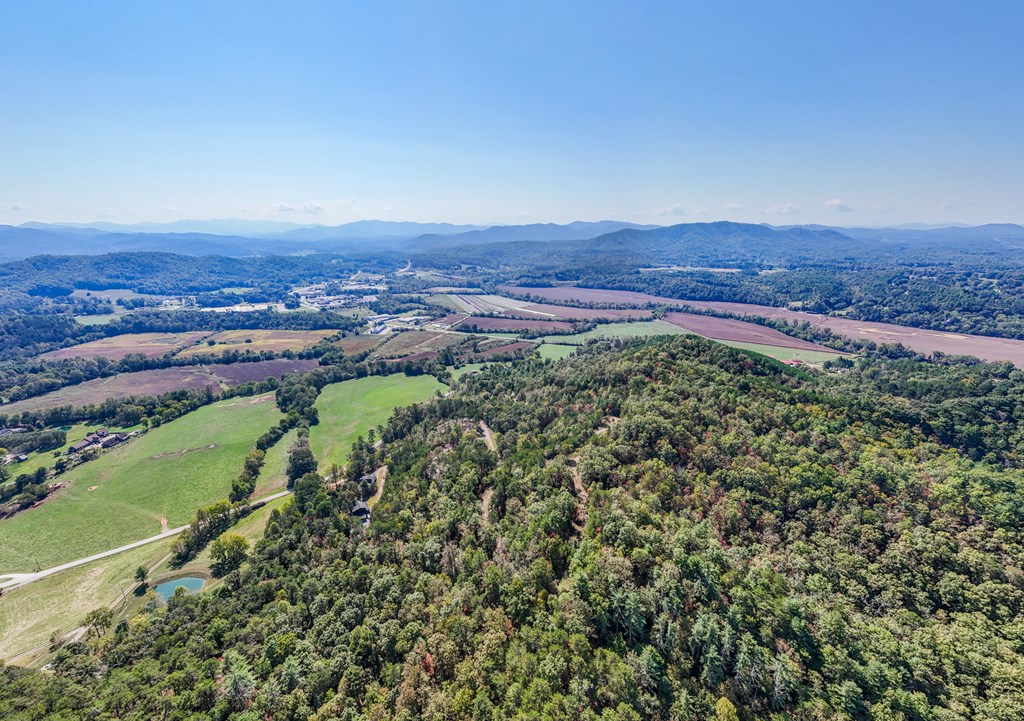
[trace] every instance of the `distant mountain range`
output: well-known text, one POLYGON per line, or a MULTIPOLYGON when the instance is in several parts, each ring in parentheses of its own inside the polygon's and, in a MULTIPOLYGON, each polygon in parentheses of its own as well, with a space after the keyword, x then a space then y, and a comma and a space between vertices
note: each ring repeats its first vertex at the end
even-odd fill
POLYGON ((1013 251, 1024 247, 1024 227, 1012 224, 931 228, 843 228, 815 225, 785 226, 723 222, 682 224, 664 227, 612 221, 490 226, 367 220, 335 226, 301 226, 281 221, 210 220, 122 225, 109 223, 73 224, 26 223, 19 226, 0 225, 0 260, 14 260, 43 254, 73 255, 139 251, 170 252, 183 255, 221 255, 230 257, 392 251, 415 254, 455 248, 482 261, 496 262, 505 255, 542 254, 550 260, 595 252, 663 263, 718 263, 780 265, 826 259, 850 259, 892 254, 931 247, 964 253, 1013 251))

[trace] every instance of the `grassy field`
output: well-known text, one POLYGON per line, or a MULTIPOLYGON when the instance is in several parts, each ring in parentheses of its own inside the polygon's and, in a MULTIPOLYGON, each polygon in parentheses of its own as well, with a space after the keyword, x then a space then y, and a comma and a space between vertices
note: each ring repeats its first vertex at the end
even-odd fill
MULTIPOLYGON (((90 611, 113 603, 132 583, 135 570, 139 565, 151 568, 167 555, 174 540, 166 539, 44 578, 22 588, 7 592, 0 599, 0 658, 6 659, 48 642, 52 631, 67 632, 78 626, 82 618, 90 611)), ((24 664, 31 659, 18 658, 18 664, 24 664)))
POLYGON ((301 351, 314 345, 322 339, 337 332, 332 330, 305 331, 301 330, 231 330, 214 334, 202 343, 185 349, 178 353, 178 357, 189 357, 205 354, 218 355, 224 351, 232 349, 238 350, 282 352, 286 350, 301 351))
POLYGON ((350 335, 336 342, 335 345, 341 348, 346 355, 357 355, 371 350, 379 345, 388 336, 361 334, 357 335, 350 335))
POLYGON ((541 358, 552 360, 559 360, 568 356, 575 352, 575 348, 569 345, 560 345, 549 342, 538 346, 537 350, 541 358))
POLYGON ((270 393, 257 397, 232 399, 203 407, 68 472, 60 480, 70 484, 40 506, 0 521, 0 571, 32 571, 37 560, 42 569, 81 558, 159 533, 164 518, 170 528, 188 523, 197 508, 226 497, 230 486, 254 440, 281 417, 270 393))
POLYGON ((842 354, 837 352, 817 351, 802 349, 797 349, 734 341, 717 341, 734 348, 751 351, 767 355, 781 361, 792 360, 799 360, 807 363, 818 364, 839 358, 842 354))
POLYGON ((619 338, 642 337, 664 335, 688 334, 688 332, 678 326, 663 320, 654 320, 629 323, 615 323, 600 325, 592 330, 577 334, 548 336, 544 338, 545 343, 567 345, 580 345, 592 339, 599 338, 619 338))
POLYGON ((398 358, 427 351, 434 351, 461 342, 465 336, 437 331, 429 331, 411 330, 389 335, 387 342, 375 351, 383 358, 398 358))
POLYGON ((297 438, 297 430, 293 429, 287 433, 272 447, 267 451, 261 471, 252 498, 259 498, 285 489, 287 485, 287 459, 289 450, 297 438))
POLYGON ((437 391, 444 391, 446 387, 431 376, 408 377, 401 373, 387 376, 375 376, 352 380, 326 386, 316 402, 320 423, 310 429, 310 446, 318 461, 322 472, 331 464, 343 465, 353 442, 360 436, 365 436, 369 430, 387 421, 394 408, 427 400, 437 391))
POLYGON ((106 324, 121 317, 124 314, 113 313, 108 314, 88 315, 75 316, 75 321, 81 325, 89 326, 106 324))

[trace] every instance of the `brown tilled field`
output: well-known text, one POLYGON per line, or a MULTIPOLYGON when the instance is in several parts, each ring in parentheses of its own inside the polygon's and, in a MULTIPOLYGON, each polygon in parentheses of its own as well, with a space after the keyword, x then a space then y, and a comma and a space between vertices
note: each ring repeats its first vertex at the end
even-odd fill
POLYGON ((103 357, 118 361, 129 354, 140 353, 148 357, 158 357, 172 351, 192 345, 207 336, 207 332, 195 331, 180 333, 143 333, 118 335, 46 353, 40 356, 47 359, 58 359, 76 357, 90 358, 103 357))
POLYGON ((754 323, 738 320, 680 312, 670 312, 665 315, 666 320, 688 331, 716 340, 733 341, 807 350, 827 351, 828 349, 813 343, 787 335, 779 331, 754 323))
POLYGON ((482 331, 493 330, 507 331, 532 330, 548 332, 570 331, 574 328, 569 322, 550 320, 535 320, 516 318, 471 316, 467 318, 459 325, 460 330, 474 326, 482 331))
POLYGON ((0 413, 34 412, 67 405, 80 406, 99 404, 107 400, 143 395, 156 395, 178 390, 239 385, 248 381, 257 381, 291 372, 303 372, 317 366, 317 360, 275 359, 266 361, 222 365, 188 366, 142 371, 91 380, 43 395, 0 406, 0 413))
POLYGON ((1020 367, 1024 367, 1024 341, 1020 340, 945 332, 891 324, 854 320, 760 305, 710 301, 687 301, 688 306, 742 315, 754 315, 790 322, 807 322, 816 327, 825 327, 838 334, 849 337, 871 340, 877 343, 899 343, 915 351, 928 354, 938 352, 950 355, 971 355, 987 361, 1009 361, 1020 367))
POLYGON ((218 355, 227 350, 249 350, 255 352, 265 351, 281 352, 286 350, 301 351, 314 345, 324 338, 338 332, 333 330, 238 330, 222 331, 211 336, 202 343, 188 348, 179 353, 180 358, 208 354, 218 355))

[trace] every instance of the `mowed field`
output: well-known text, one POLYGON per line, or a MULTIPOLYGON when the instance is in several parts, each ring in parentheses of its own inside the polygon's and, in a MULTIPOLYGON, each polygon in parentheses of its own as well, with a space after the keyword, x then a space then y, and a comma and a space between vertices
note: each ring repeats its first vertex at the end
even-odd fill
MULTIPOLYGON (((133 584, 135 569, 141 566, 151 569, 168 554, 175 539, 169 538, 46 577, 26 586, 5 593, 0 599, 0 659, 8 659, 47 643, 52 632, 57 631, 65 633, 77 627, 88 612, 114 603, 133 584)), ((29 659, 18 657, 18 664, 26 663, 29 659)))
POLYGON ((759 305, 710 301, 687 301, 688 306, 742 315, 754 315, 790 322, 807 322, 816 327, 828 328, 835 333, 849 337, 870 340, 880 344, 889 343, 898 343, 918 352, 929 354, 937 352, 952 355, 971 355, 987 361, 1009 361, 1020 367, 1024 367, 1024 341, 1020 340, 937 331, 885 323, 862 321, 759 305))
POLYGON ((68 485, 42 504, 0 521, 0 572, 33 571, 37 562, 44 569, 123 545, 160 533, 163 520, 169 528, 186 524, 198 508, 225 497, 255 439, 282 417, 271 393, 253 397, 231 399, 206 406, 162 426, 64 474, 60 480, 68 485))
POLYGON ((593 329, 582 333, 567 335, 554 335, 544 337, 545 344, 570 345, 581 345, 592 339, 603 338, 628 338, 688 334, 688 331, 676 325, 664 320, 653 320, 628 323, 615 323, 600 325, 593 329))
POLYGON ((202 343, 185 349, 178 354, 179 357, 191 357, 204 354, 219 354, 228 350, 249 350, 255 352, 267 351, 278 352, 289 350, 295 352, 311 347, 321 340, 337 332, 329 329, 312 331, 298 330, 237 330, 223 331, 212 335, 202 343))
POLYGON ((319 364, 315 359, 274 359, 247 363, 194 365, 142 371, 91 380, 43 395, 0 406, 0 412, 7 413, 33 412, 68 405, 77 407, 102 403, 106 400, 126 398, 130 396, 158 395, 172 391, 210 387, 236 386, 249 381, 260 381, 270 377, 279 377, 287 373, 308 371, 319 364))
POLYGON ((559 345, 552 343, 545 343, 537 347, 538 353, 542 359, 551 360, 560 360, 572 354, 576 350, 575 347, 568 345, 559 345))
POLYGON ((387 335, 388 340, 375 351, 380 357, 389 359, 396 358, 402 358, 425 352, 439 350, 447 346, 457 344, 463 341, 465 336, 453 333, 413 330, 387 335))
POLYGON ((517 331, 521 330, 553 332, 563 330, 572 330, 573 326, 569 322, 549 320, 539 320, 515 318, 470 316, 457 325, 461 330, 472 326, 484 331, 498 330, 503 331, 517 331))
POLYGON ((386 422, 396 407, 409 405, 427 400, 438 391, 443 391, 448 388, 430 375, 410 377, 403 374, 372 376, 329 385, 324 388, 315 404, 321 421, 310 429, 310 446, 319 463, 321 474, 332 464, 344 465, 354 441, 360 436, 365 436, 369 430, 386 422))
POLYGON ((777 330, 754 323, 739 320, 679 312, 670 312, 664 317, 667 321, 693 333, 715 340, 730 341, 806 350, 811 351, 829 351, 819 345, 787 335, 777 330))
POLYGON ((369 351, 375 348, 385 340, 387 336, 363 334, 346 336, 334 344, 341 349, 345 355, 358 355, 369 351))
MULTIPOLYGON (((523 301, 496 295, 467 295, 452 294, 435 297, 439 304, 460 313, 472 314, 477 313, 499 314, 512 318, 557 320, 562 319, 572 320, 603 319, 617 320, 622 319, 647 318, 652 317, 649 311, 637 309, 597 309, 581 308, 523 301)), ((518 289, 524 293, 533 290, 525 289, 518 289)))
POLYGON ((178 333, 142 333, 117 335, 66 348, 59 349, 42 354, 41 358, 54 359, 77 357, 89 358, 104 357, 113 360, 119 360, 129 354, 140 353, 148 357, 159 357, 165 354, 191 345, 206 337, 210 333, 201 331, 178 333))

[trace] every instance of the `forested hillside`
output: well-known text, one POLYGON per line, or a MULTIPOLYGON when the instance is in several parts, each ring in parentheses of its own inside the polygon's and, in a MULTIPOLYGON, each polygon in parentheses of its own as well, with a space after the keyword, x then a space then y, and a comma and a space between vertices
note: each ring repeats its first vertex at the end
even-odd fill
POLYGON ((1006 720, 1024 718, 1024 494, 1014 429, 1021 377, 1008 366, 948 367, 868 359, 824 377, 689 336, 638 344, 593 344, 561 363, 528 361, 465 377, 447 397, 399 411, 383 433, 383 446, 359 442, 350 458, 349 478, 386 463, 390 473, 368 529, 348 513, 357 489, 350 481, 331 491, 315 473, 298 480, 294 502, 274 516, 248 562, 213 593, 174 597, 166 608, 143 613, 88 642, 66 645, 48 673, 0 669, 0 717, 7 719, 392 719, 744 719, 1006 720), (954 386, 970 384, 976 429, 958 434, 954 386))

